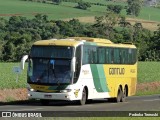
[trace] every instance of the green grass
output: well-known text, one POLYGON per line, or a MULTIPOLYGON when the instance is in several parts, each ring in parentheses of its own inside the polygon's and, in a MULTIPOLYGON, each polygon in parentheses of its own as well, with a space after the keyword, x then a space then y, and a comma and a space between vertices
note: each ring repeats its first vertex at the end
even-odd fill
POLYGON ((143 83, 147 82, 160 81, 160 62, 139 62, 138 65, 138 83, 143 83))
MULTIPOLYGON (((141 83, 149 83, 157 81, 160 81, 160 62, 139 62, 138 65, 138 84, 141 83)), ((154 86, 153 86, 150 84, 151 85, 150 87, 146 85, 144 89, 142 90, 137 90, 136 93, 137 96, 146 95, 159 94, 160 92, 160 88, 155 88, 155 89, 153 88, 157 86, 158 85, 154 86)))
MULTIPOLYGON (((75 8, 74 7, 78 4, 76 3, 64 2, 60 5, 47 4, 43 3, 33 2, 18 0, 0 0, 0 11, 1 17, 5 17, 8 18, 11 16, 4 16, 4 14, 20 14, 28 18, 34 18, 32 17, 36 14, 34 13, 40 13, 45 14, 49 16, 49 19, 62 19, 80 17, 93 16, 97 16, 104 15, 106 11, 106 6, 102 6, 92 5, 92 7, 87 10, 83 10, 75 8)), ((143 7, 139 17, 138 18, 149 20, 160 21, 160 14, 159 16, 160 9, 156 8, 147 7, 143 7)), ((84 0, 84 1, 89 2, 96 3, 98 2, 106 5, 109 4, 119 4, 125 6, 126 4, 127 3, 119 2, 106 2, 106 0, 84 0)), ((124 9, 121 14, 125 15, 126 13, 124 9)))
POLYGON ((15 66, 19 66, 19 63, 0 63, 0 72, 1 70, 0 75, 0 89, 4 89, 13 88, 11 89, 18 88, 22 88, 26 87, 26 81, 27 77, 26 74, 27 70, 25 69, 27 68, 26 66, 24 71, 22 71, 21 75, 20 73, 18 77, 18 81, 16 84, 17 73, 16 75, 13 71, 13 67, 15 66))
POLYGON ((0 14, 22 14, 24 16, 31 18, 34 16, 34 13, 43 13, 48 15, 50 19, 61 19, 70 18, 86 16, 92 16, 99 15, 98 13, 91 11, 84 10, 78 9, 75 8, 62 5, 58 5, 48 4, 33 2, 17 0, 0 0, 0 14))
POLYGON ((159 21, 160 23, 160 16, 159 12, 160 14, 160 9, 151 7, 143 7, 141 11, 139 16, 138 17, 138 18, 148 20, 155 21, 159 21))

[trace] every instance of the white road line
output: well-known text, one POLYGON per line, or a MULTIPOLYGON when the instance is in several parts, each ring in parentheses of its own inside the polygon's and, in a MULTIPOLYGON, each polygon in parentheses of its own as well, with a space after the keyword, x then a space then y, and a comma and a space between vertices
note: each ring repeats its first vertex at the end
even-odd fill
POLYGON ((153 99, 151 100, 142 100, 145 101, 160 101, 160 99, 153 99))
POLYGON ((9 111, 31 111, 43 109, 44 108, 36 108, 34 109, 18 109, 6 110, 9 111))

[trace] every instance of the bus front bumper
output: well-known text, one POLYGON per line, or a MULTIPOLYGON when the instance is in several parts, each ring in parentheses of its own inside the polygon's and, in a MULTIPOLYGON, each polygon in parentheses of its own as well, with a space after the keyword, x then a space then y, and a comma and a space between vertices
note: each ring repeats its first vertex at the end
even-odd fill
POLYGON ((40 99, 55 100, 66 100, 70 101, 74 100, 78 100, 79 99, 75 97, 74 94, 70 93, 72 92, 62 93, 50 93, 38 92, 28 91, 28 98, 31 99, 40 99))

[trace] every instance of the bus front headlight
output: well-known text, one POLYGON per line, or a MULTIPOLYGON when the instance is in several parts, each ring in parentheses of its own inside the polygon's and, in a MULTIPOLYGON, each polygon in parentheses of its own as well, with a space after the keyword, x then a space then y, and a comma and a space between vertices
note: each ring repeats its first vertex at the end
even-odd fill
POLYGON ((30 91, 35 92, 37 90, 35 90, 31 88, 30 91))
POLYGON ((71 92, 71 89, 67 89, 63 90, 60 90, 61 93, 64 93, 71 92))
POLYGON ((27 88, 27 90, 32 92, 36 92, 36 90, 32 88, 27 88))

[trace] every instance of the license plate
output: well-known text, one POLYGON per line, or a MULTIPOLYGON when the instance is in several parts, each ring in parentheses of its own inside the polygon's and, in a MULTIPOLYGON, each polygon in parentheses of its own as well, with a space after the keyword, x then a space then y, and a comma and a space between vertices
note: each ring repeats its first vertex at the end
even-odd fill
POLYGON ((44 94, 44 98, 52 98, 52 95, 50 95, 46 94, 45 96, 44 94))

